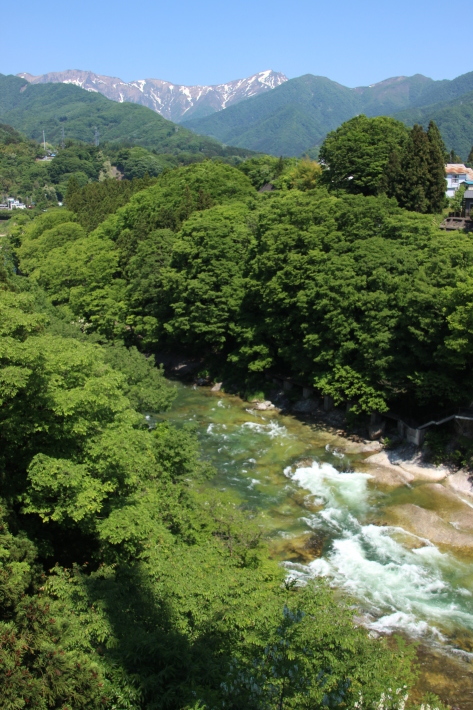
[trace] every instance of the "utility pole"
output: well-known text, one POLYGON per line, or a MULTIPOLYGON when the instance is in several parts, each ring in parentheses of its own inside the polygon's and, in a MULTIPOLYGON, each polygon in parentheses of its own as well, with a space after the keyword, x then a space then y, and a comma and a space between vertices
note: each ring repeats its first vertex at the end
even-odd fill
POLYGON ((45 136, 45 132, 43 129, 43 144, 44 152, 46 155, 46 147, 45 136))
POLYGON ((61 128, 61 148, 65 149, 64 148, 65 146, 65 133, 64 124, 61 128))
POLYGON ((95 127, 94 130, 94 143, 97 148, 99 145, 99 138, 100 136, 99 131, 97 127, 95 127))

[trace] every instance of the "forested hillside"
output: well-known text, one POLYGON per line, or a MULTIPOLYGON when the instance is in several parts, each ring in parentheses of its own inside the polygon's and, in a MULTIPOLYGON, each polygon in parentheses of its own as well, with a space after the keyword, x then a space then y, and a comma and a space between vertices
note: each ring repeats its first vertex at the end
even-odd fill
POLYGON ((184 122, 191 129, 230 144, 276 155, 294 156, 309 152, 321 144, 326 134, 348 119, 359 114, 365 114, 370 117, 384 115, 397 117, 410 126, 421 122, 426 128, 430 120, 436 121, 448 150, 454 149, 465 161, 473 144, 473 122, 469 113, 473 83, 473 72, 469 72, 451 81, 434 81, 421 75, 409 77, 395 77, 367 87, 348 88, 326 78, 307 75, 290 80, 266 94, 250 99, 211 116, 184 122))
POLYGON ((38 144, 27 139, 11 127, 0 123, 0 200, 3 195, 12 195, 16 197, 19 194, 32 195, 35 189, 40 186, 42 187, 47 179, 46 166, 35 161, 43 154, 38 144))
MULTIPOLYGON (((403 192, 402 171, 413 165, 417 150, 421 163, 434 153, 442 171, 443 153, 433 126, 432 133, 405 132, 406 159, 400 156, 401 173, 391 187, 383 185, 384 167, 366 160, 368 173, 348 181, 346 193, 314 163, 260 158, 242 164, 242 170, 208 162, 168 171, 154 185, 137 194, 95 229, 87 213, 87 200, 94 202, 94 189, 74 195, 71 204, 88 235, 73 222, 71 239, 60 238, 66 227, 55 227, 58 238, 26 233, 19 248, 20 269, 49 293, 54 303, 69 308, 76 318, 84 318, 90 329, 152 349, 184 347, 209 359, 210 366, 231 379, 259 378, 266 371, 288 372, 341 402, 350 400, 359 411, 395 409, 421 415, 424 409, 446 409, 468 402, 473 388, 468 362, 469 334, 463 302, 468 293, 473 256, 469 237, 442 233, 432 216, 417 213, 438 211, 443 206, 443 173, 438 186, 408 181, 413 199, 403 192), (272 173, 277 190, 261 195, 255 191, 272 173), (386 196, 391 191, 410 211, 386 196), (378 173, 365 180, 376 164, 378 173)), ((397 145, 403 125, 381 118, 363 120, 383 123, 379 130, 384 137, 391 129, 397 145)), ((391 158, 389 144, 384 155, 384 166, 391 158)), ((330 163, 334 170, 337 159, 331 152, 330 163)), ((365 157, 373 150, 367 142, 365 157)))
MULTIPOLYGON (((169 155, 156 155, 143 148, 100 149, 94 146, 68 141, 63 148, 58 148, 54 158, 44 159, 44 149, 36 142, 29 140, 6 124, 0 124, 0 200, 9 197, 20 198, 30 206, 40 209, 55 205, 65 198, 67 192, 100 181, 101 187, 94 186, 98 200, 94 205, 88 205, 88 213, 91 220, 96 211, 107 214, 125 202, 117 203, 118 194, 128 195, 152 183, 152 178, 165 170, 178 164, 180 159, 169 155), (121 182, 109 178, 112 171, 111 159, 128 179, 121 182), (113 194, 113 208, 107 208, 109 198, 113 194)), ((3 217, 11 217, 14 213, 3 211, 3 217)))
POLYGON ((320 184, 321 170, 317 164, 261 157, 236 168, 209 161, 170 170, 142 191, 110 190, 105 201, 103 182, 70 189, 67 207, 39 215, 17 214, 10 222, 0 273, 1 378, 0 530, 2 554, 0 585, 0 696, 3 708, 96 708, 132 710, 312 710, 316 708, 405 707, 413 680, 412 648, 372 638, 352 621, 353 609, 321 583, 304 587, 283 581, 284 571, 268 558, 263 521, 207 482, 214 474, 202 459, 192 429, 174 428, 165 419, 174 391, 154 364, 153 349, 179 347, 206 356, 210 367, 243 379, 277 367, 298 372, 338 398, 351 397, 366 412, 401 394, 410 402, 461 399, 471 388, 465 360, 469 346, 462 327, 462 297, 466 299, 473 253, 464 234, 447 239, 435 229, 432 216, 407 212, 385 197, 331 194, 320 184), (260 195, 255 187, 270 176, 277 190, 260 195), (100 199, 104 201, 103 222, 98 211, 86 212, 100 199), (156 427, 148 427, 145 412, 158 413, 156 427), (423 362, 426 354, 435 361, 431 376, 423 362))
MULTIPOLYGON (((0 200, 10 197, 19 198, 29 206, 41 209, 63 201, 67 193, 98 181, 103 185, 97 191, 94 203, 87 206, 90 218, 95 220, 94 213, 108 214, 122 204, 117 195, 127 196, 125 200, 134 192, 150 184, 156 176, 179 165, 203 161, 206 157, 201 153, 178 152, 174 154, 162 153, 139 146, 120 143, 97 146, 67 139, 57 146, 46 143, 46 154, 42 145, 27 138, 7 124, 0 124, 0 200), (107 207, 110 198, 113 203, 113 209, 107 207), (123 183, 116 178, 124 178, 123 183)), ((240 155, 216 156, 217 160, 237 164, 244 159, 240 155)), ((11 213, 4 212, 3 217, 11 217, 11 213)))
POLYGON ((168 121, 147 107, 127 103, 119 104, 104 97, 100 94, 87 91, 76 86, 61 84, 47 84, 31 85, 25 80, 17 77, 0 75, 0 121, 8 124, 35 140, 41 141, 45 132, 48 142, 58 144, 65 138, 92 144, 98 135, 101 142, 114 143, 125 142, 129 144, 151 148, 160 153, 178 154, 183 153, 200 154, 208 156, 221 155, 244 155, 246 151, 226 149, 212 139, 197 136, 191 132, 168 121))
POLYGON ((459 98, 399 113, 397 117, 408 125, 416 123, 426 126, 430 120, 434 120, 438 126, 446 144, 460 156, 466 162, 473 145, 473 91, 470 91, 459 98))
POLYGON ((186 127, 232 145, 249 147, 253 150, 278 155, 299 155, 323 139, 327 132, 336 128, 344 121, 359 112, 359 97, 351 90, 323 77, 306 75, 289 81, 263 95, 257 96, 204 118, 182 123, 186 127))

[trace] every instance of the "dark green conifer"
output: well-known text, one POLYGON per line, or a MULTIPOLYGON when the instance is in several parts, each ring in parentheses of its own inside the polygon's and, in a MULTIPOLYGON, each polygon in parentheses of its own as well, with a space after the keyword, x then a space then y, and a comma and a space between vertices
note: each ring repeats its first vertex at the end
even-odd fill
MULTIPOLYGON (((446 162, 455 164, 460 163, 462 162, 461 157, 456 153, 454 149, 451 149, 447 156, 446 162)), ((469 157, 468 160, 470 160, 471 152, 469 157)))
POLYGON ((80 191, 80 185, 77 178, 74 174, 68 181, 67 186, 65 197, 65 202, 67 206, 68 201, 70 201, 74 194, 80 191))
POLYGON ((281 175, 284 170, 285 165, 284 160, 282 156, 280 156, 276 166, 275 173, 275 177, 279 177, 281 175))
POLYGON ((397 194, 398 182, 400 181, 401 161, 401 154, 400 150, 396 149, 390 155, 383 175, 380 180, 379 193, 385 193, 390 197, 395 197, 397 194))
POLYGON ((416 124, 412 129, 400 162, 400 172, 395 194, 400 205, 409 210, 424 213, 430 212, 429 190, 430 186, 430 142, 422 126, 416 124))
POLYGON ((429 212, 434 213, 441 212, 446 202, 445 158, 446 150, 445 146, 438 128, 434 121, 430 121, 427 132, 427 136, 429 144, 429 169, 427 198, 429 203, 429 212))

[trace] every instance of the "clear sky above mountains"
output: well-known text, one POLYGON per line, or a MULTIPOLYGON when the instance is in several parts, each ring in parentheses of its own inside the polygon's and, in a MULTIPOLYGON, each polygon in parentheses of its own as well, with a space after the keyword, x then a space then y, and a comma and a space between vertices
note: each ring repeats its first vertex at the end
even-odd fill
POLYGON ((394 4, 377 0, 340 0, 336 2, 313 0, 282 1, 240 0, 231 3, 220 0, 137 0, 133 3, 122 0, 87 0, 72 4, 51 0, 41 3, 23 0, 20 12, 4 20, 0 50, 0 72, 5 74, 25 71, 35 74, 72 69, 84 69, 129 80, 153 77, 185 85, 222 83, 270 68, 284 73, 290 78, 309 73, 327 76, 347 86, 367 85, 392 76, 422 73, 435 79, 452 78, 473 69, 473 61, 468 64, 468 53, 458 49, 459 35, 455 32, 455 61, 449 60, 447 27, 454 22, 445 5, 437 0, 398 0, 394 4))

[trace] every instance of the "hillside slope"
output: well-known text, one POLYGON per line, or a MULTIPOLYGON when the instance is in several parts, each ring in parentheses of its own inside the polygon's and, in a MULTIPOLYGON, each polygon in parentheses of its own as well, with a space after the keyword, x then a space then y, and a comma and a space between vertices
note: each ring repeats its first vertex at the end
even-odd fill
POLYGON ((92 72, 79 70, 68 70, 63 72, 53 72, 37 76, 24 73, 17 75, 33 84, 56 83, 72 84, 93 92, 98 92, 115 101, 136 103, 152 109, 169 120, 176 122, 186 119, 206 116, 253 96, 263 93, 286 81, 284 74, 270 70, 259 72, 253 76, 228 82, 224 84, 208 86, 204 85, 190 86, 177 85, 167 81, 153 78, 126 82, 119 78, 96 74, 92 72))
MULTIPOLYGON (((473 71, 450 81, 434 81, 422 75, 415 75, 411 77, 394 77, 368 87, 347 88, 326 78, 309 75, 290 80, 268 93, 245 101, 206 118, 183 122, 185 126, 226 143, 279 155, 299 155, 320 144, 327 133, 337 127, 344 121, 360 113, 370 116, 395 115, 402 111, 413 111, 402 115, 403 119, 411 125, 417 121, 428 122, 429 118, 434 118, 432 105, 447 101, 457 102, 473 90, 473 71)), ((442 134, 449 149, 453 147, 465 157, 466 143, 473 143, 473 122, 470 126, 467 110, 461 122, 456 114, 449 119, 448 110, 442 117, 442 134), (460 140, 461 130, 465 136, 460 140)), ((435 111, 446 107, 435 106, 435 111)))
POLYGON ((328 131, 334 129, 358 112, 359 100, 353 91, 324 77, 316 77, 308 74, 288 81, 264 95, 254 97, 206 118, 187 122, 183 125, 228 144, 244 147, 251 146, 253 150, 262 151, 278 155, 297 155, 321 140, 328 131))
POLYGON ((453 149, 463 160, 467 160, 470 151, 473 145, 473 90, 452 101, 443 102, 424 107, 401 112, 394 116, 408 125, 416 123, 427 126, 430 120, 434 120, 440 131, 448 149, 453 149))
POLYGON ((201 153, 207 156, 246 153, 240 150, 225 149, 217 142, 207 137, 198 136, 181 126, 175 125, 147 107, 126 103, 120 104, 108 99, 97 93, 93 93, 72 85, 58 84, 46 84, 30 85, 26 80, 17 77, 0 75, 0 121, 10 125, 36 140, 42 140, 44 130, 48 142, 59 143, 63 137, 90 143, 94 141, 98 131, 99 139, 108 143, 123 142, 153 149, 161 153, 201 153))

